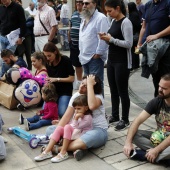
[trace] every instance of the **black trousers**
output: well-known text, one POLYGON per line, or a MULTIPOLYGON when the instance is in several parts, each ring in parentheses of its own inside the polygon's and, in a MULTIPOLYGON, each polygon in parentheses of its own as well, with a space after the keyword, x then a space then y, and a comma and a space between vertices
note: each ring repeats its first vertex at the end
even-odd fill
POLYGON ((107 75, 110 88, 111 95, 112 111, 112 116, 117 119, 119 119, 119 108, 120 100, 121 98, 122 110, 122 118, 124 121, 128 121, 129 120, 129 116, 130 102, 128 91, 128 83, 130 71, 131 70, 127 69, 127 63, 111 63, 108 59, 107 66, 107 75))
POLYGON ((18 57, 22 57, 23 59, 24 52, 26 57, 28 68, 30 71, 32 68, 31 55, 32 43, 32 39, 31 35, 29 35, 24 38, 26 39, 24 39, 22 44, 17 46, 16 53, 16 54, 18 57))

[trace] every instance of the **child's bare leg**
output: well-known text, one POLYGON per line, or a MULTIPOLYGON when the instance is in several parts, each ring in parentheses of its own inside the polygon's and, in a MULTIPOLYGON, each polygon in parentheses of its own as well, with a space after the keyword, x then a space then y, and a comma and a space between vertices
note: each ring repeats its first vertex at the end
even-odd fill
POLYGON ((56 143, 57 142, 53 139, 50 139, 49 143, 45 149, 44 152, 47 153, 51 151, 52 151, 53 148, 56 143))

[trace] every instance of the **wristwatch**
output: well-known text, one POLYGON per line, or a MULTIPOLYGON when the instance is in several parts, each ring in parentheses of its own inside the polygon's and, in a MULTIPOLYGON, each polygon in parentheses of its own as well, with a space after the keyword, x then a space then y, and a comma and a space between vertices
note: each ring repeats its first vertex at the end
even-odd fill
POLYGON ((58 82, 62 79, 59 78, 57 78, 57 82, 58 82))

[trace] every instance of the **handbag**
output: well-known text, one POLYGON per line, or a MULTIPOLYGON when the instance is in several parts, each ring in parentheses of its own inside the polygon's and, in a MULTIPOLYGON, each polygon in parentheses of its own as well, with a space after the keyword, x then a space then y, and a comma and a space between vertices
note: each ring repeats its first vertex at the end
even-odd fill
MULTIPOLYGON (((43 23, 40 18, 40 13, 39 15, 39 20, 41 24, 49 36, 49 34, 50 34, 47 29, 43 23)), ((55 44, 58 44, 58 37, 56 35, 52 40, 51 42, 55 44)))

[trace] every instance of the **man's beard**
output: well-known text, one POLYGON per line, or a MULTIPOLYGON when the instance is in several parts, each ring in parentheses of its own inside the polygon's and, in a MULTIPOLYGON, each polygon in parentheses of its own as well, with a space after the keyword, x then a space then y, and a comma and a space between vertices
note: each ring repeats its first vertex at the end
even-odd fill
POLYGON ((163 99, 165 99, 170 98, 170 93, 166 95, 165 95, 160 91, 159 90, 158 95, 159 97, 163 99))
POLYGON ((85 18, 90 18, 93 14, 95 10, 95 8, 91 8, 93 9, 84 9, 81 13, 82 17, 85 18))
POLYGON ((9 65, 12 66, 15 64, 13 60, 10 60, 10 61, 9 65))

